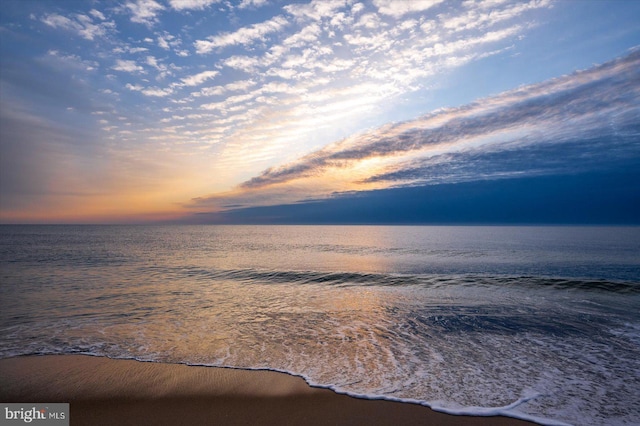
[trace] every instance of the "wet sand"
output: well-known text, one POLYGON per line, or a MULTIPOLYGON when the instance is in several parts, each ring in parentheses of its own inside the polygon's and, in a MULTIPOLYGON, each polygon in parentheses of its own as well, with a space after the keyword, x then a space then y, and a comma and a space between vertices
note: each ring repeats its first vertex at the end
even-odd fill
POLYGON ((417 404, 355 398, 328 390, 310 387, 303 379, 283 373, 143 362, 77 355, 19 357, 0 360, 0 402, 70 402, 70 425, 79 425, 313 425, 531 425, 534 423, 503 417, 453 416, 437 412, 417 404))

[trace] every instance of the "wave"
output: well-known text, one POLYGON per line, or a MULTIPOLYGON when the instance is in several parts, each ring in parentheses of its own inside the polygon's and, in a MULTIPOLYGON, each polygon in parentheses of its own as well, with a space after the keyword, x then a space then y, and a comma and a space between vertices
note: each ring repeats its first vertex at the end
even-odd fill
POLYGON ((256 284, 312 284, 345 287, 378 286, 418 286, 424 288, 442 288, 452 286, 487 287, 517 287, 540 288, 574 291, 603 292, 621 294, 640 294, 640 282, 630 281, 617 281, 601 279, 553 277, 467 274, 399 274, 340 272, 263 270, 250 268, 242 269, 208 269, 193 267, 173 268, 170 272, 165 268, 148 268, 147 273, 171 274, 201 280, 225 280, 256 284))

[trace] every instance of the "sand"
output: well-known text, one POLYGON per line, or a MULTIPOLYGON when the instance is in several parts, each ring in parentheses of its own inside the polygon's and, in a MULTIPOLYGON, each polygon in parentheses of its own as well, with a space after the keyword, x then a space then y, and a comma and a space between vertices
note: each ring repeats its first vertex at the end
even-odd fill
POLYGON ((19 357, 0 360, 0 402, 70 402, 70 425, 340 425, 527 425, 531 423, 505 417, 453 416, 437 412, 417 404, 355 398, 328 390, 310 387, 302 378, 276 372, 152 363, 77 355, 19 357))

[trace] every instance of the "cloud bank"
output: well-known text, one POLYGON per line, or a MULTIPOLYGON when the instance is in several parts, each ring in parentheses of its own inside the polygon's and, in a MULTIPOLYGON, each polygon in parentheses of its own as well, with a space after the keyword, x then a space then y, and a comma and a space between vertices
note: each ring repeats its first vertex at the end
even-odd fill
MULTIPOLYGON (((393 124, 334 143, 279 167, 270 168, 242 183, 232 197, 249 203, 254 193, 257 203, 265 203, 264 194, 270 194, 271 203, 287 193, 286 201, 291 201, 298 186, 308 193, 318 181, 337 183, 317 186, 314 197, 330 197, 333 192, 366 190, 391 187, 441 184, 542 175, 575 173, 616 167, 618 163, 640 158, 640 50, 636 49, 624 57, 581 71, 537 84, 522 87, 460 107, 440 110, 413 120, 393 124), (356 173, 366 165, 365 173, 356 173)), ((221 201, 229 205, 229 194, 198 199, 193 206, 219 206, 221 201)))

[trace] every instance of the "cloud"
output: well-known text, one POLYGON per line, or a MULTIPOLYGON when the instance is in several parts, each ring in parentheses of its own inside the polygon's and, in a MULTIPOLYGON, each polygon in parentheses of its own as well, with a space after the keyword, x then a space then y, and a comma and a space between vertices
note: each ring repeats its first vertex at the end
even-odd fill
POLYGON ((157 38, 158 44, 158 46, 163 49, 168 50, 170 49, 170 47, 166 39, 161 36, 157 38))
MULTIPOLYGON (((232 107, 230 106, 240 104, 255 97, 250 93, 248 94, 239 95, 227 97, 224 101, 213 103, 205 104, 201 106, 202 109, 207 110, 214 110, 227 111, 232 107)), ((243 106, 242 110, 246 109, 243 106)))
POLYGON ((56 50, 48 50, 46 60, 50 63, 58 68, 70 70, 87 71, 95 71, 99 66, 97 61, 84 60, 77 55, 69 54, 64 54, 56 50))
POLYGON ((166 8, 154 0, 137 0, 137 2, 129 2, 125 4, 125 8, 131 13, 131 20, 132 22, 144 24, 150 26, 157 22, 157 14, 166 8))
POLYGON ((307 4, 293 4, 285 6, 283 9, 296 18, 304 20, 307 19, 318 21, 324 18, 333 16, 336 11, 347 6, 348 2, 345 0, 314 0, 307 4))
MULTIPOLYGON (((513 178, 523 176, 539 176, 565 174, 572 174, 602 169, 624 169, 639 156, 637 144, 633 137, 617 137, 607 132, 595 133, 572 139, 556 141, 539 140, 534 143, 521 140, 510 141, 508 144, 489 147, 472 148, 456 152, 448 152, 427 158, 396 165, 394 170, 375 175, 365 179, 363 183, 383 182, 395 184, 427 185, 513 178)), ((628 120, 623 127, 625 131, 640 134, 640 124, 636 125, 628 120)))
MULTIPOLYGON (((168 31, 163 31, 162 34, 157 34, 157 46, 165 50, 171 50, 171 48, 178 49, 182 44, 182 40, 174 35, 167 32, 168 31)), ((176 51, 176 54, 183 56, 180 51, 176 51)))
POLYGON ((478 29, 485 29, 501 22, 509 20, 521 15, 527 11, 551 6, 551 0, 532 0, 528 2, 521 2, 509 5, 501 9, 489 9, 492 7, 500 4, 501 2, 488 4, 484 3, 476 4, 474 3, 467 5, 471 8, 463 14, 449 15, 451 14, 442 14, 439 18, 444 28, 456 32, 473 30, 478 29))
POLYGON ((215 77, 220 73, 217 71, 205 71, 194 75, 182 78, 182 82, 187 86, 195 86, 199 85, 203 83, 207 80, 215 77))
MULTIPOLYGON (((640 77, 640 51, 636 51, 623 58, 583 71, 542 83, 517 89, 461 107, 438 111, 415 120, 390 125, 375 131, 337 142, 283 166, 267 169, 261 174, 243 183, 242 188, 253 189, 291 182, 299 179, 321 175, 333 170, 344 170, 371 159, 398 160, 396 164, 386 165, 386 171, 375 173, 360 182, 400 181, 404 179, 404 184, 429 181, 431 172, 438 174, 438 167, 456 167, 450 161, 459 158, 469 158, 467 154, 481 151, 484 159, 497 157, 493 151, 526 150, 539 153, 542 158, 548 145, 555 145, 583 140, 584 150, 604 148, 588 141, 590 137, 613 133, 620 137, 634 133, 632 125, 640 118, 640 87, 636 84, 640 77)), ((473 167, 463 170, 469 174, 473 167)))
POLYGON ((141 91, 145 88, 143 86, 139 85, 133 85, 129 83, 128 83, 124 86, 128 89, 132 91, 141 91))
POLYGON ((162 71, 166 70, 166 67, 159 64, 157 58, 156 58, 152 56, 147 56, 146 61, 147 64, 155 68, 160 71, 162 71))
POLYGON ((270 2, 267 0, 242 0, 239 6, 238 7, 239 9, 243 9, 253 7, 261 7, 268 4, 270 2))
POLYGON ((249 26, 230 33, 223 33, 219 35, 208 37, 208 40, 199 40, 195 41, 196 52, 200 54, 206 54, 217 48, 240 44, 241 45, 250 44, 257 40, 264 41, 267 34, 279 31, 289 23, 283 16, 277 16, 267 21, 249 26))
POLYGON ((92 9, 89 13, 96 18, 102 20, 106 20, 106 18, 103 13, 95 9, 92 9))
MULTIPOLYGON (((87 40, 93 41, 95 38, 104 37, 115 30, 115 23, 111 21, 106 22, 94 23, 91 17, 81 14, 77 14, 70 18, 54 13, 43 16, 41 20, 42 22, 50 27, 63 29, 74 32, 87 40)), ((104 16, 100 14, 98 18, 104 20, 104 16)), ((95 13, 91 14, 95 17, 95 13)))
POLYGON ((169 3, 172 8, 179 11, 188 9, 192 9, 201 10, 206 8, 213 4, 221 2, 220 0, 169 0, 169 3))
POLYGON ((289 48, 296 47, 301 47, 305 46, 309 43, 315 42, 320 35, 322 31, 320 27, 317 23, 313 23, 306 25, 300 32, 295 33, 288 37, 283 41, 283 45, 289 48))
POLYGON ((264 63, 259 58, 240 55, 235 55, 223 60, 223 64, 228 67, 238 69, 244 71, 248 73, 252 72, 258 68, 264 66, 264 63))
POLYGON ((173 89, 169 88, 165 88, 163 89, 155 87, 151 88, 149 88, 141 90, 142 93, 147 96, 158 97, 165 97, 170 95, 173 93, 173 89))
POLYGON ((246 91, 251 87, 256 85, 256 81, 252 80, 239 80, 222 86, 218 86, 206 87, 197 92, 190 94, 195 97, 208 96, 218 96, 228 91, 246 91))
POLYGON ((382 21, 377 14, 373 13, 369 13, 361 16, 358 22, 354 26, 354 28, 361 28, 361 27, 369 29, 376 29, 382 26, 382 21))
POLYGON ((374 0, 374 5, 378 7, 379 13, 392 16, 395 18, 399 18, 408 13, 424 11, 442 3, 445 0, 414 0, 410 1, 394 0, 374 0))
POLYGON ((131 60, 127 60, 117 59, 115 65, 111 68, 117 71, 132 73, 139 73, 144 72, 144 68, 138 65, 135 61, 131 60))
POLYGON ((146 96, 157 97, 165 97, 170 95, 173 93, 173 89, 171 87, 162 89, 161 88, 153 87, 145 88, 144 86, 136 84, 135 85, 128 83, 125 86, 128 90, 140 92, 146 96))

